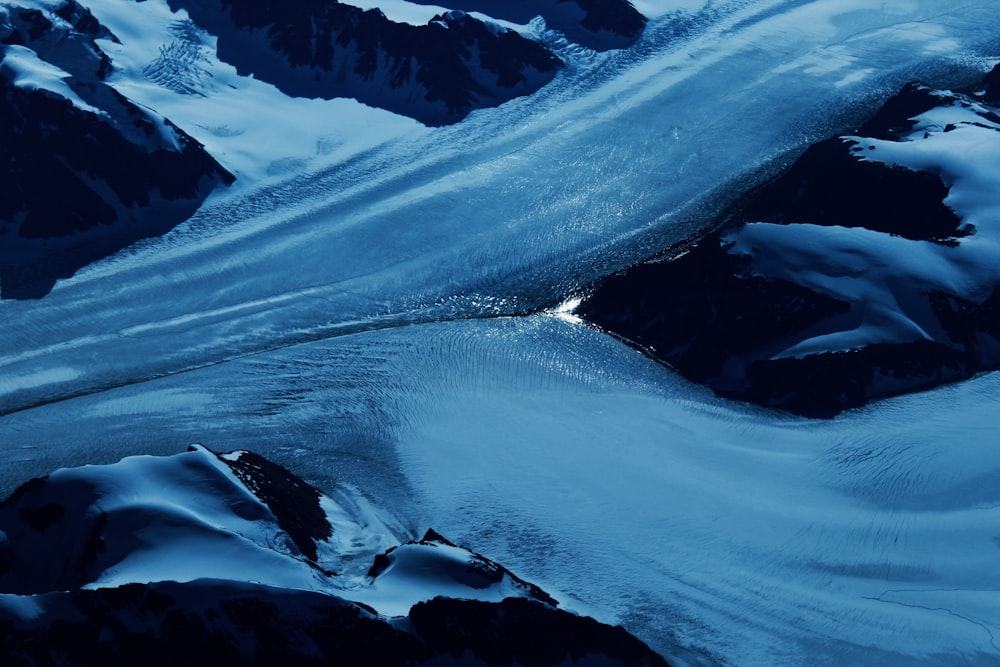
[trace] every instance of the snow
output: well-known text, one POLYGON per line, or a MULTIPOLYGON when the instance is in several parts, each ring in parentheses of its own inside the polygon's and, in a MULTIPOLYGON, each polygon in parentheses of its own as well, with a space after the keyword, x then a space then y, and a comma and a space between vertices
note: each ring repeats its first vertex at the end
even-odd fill
POLYGON ((361 150, 371 149, 420 127, 415 121, 370 108, 350 99, 320 100, 287 98, 272 86, 252 78, 238 76, 234 68, 215 57, 215 38, 191 24, 186 11, 172 12, 164 1, 124 4, 115 0, 92 0, 86 5, 121 41, 120 45, 103 39, 100 44, 113 60, 116 69, 109 82, 125 96, 156 111, 202 143, 210 153, 237 177, 236 190, 245 184, 284 180, 306 171, 317 161, 328 164, 344 160, 361 150), (169 78, 158 84, 159 72, 165 69, 172 73, 187 72, 184 92, 169 88, 169 78))
MULTIPOLYGON (((916 662, 933 653, 950 657, 939 662, 997 658, 985 630, 1000 630, 1000 617, 984 601, 984 593, 999 587, 994 563, 1000 460, 995 444, 1000 374, 872 405, 832 420, 817 422, 728 403, 689 383, 608 337, 548 315, 423 324, 339 337, 6 416, 3 424, 14 443, 41 433, 63 459, 113 456, 124 447, 166 452, 210 430, 213 449, 248 447, 284 463, 334 496, 335 543, 324 560, 346 574, 341 594, 395 612, 411 603, 428 578, 386 579, 368 592, 362 580, 372 553, 432 526, 454 542, 470 546, 554 595, 564 607, 627 627, 662 652, 673 654, 678 643, 739 664, 839 664, 849 654, 860 664, 916 662), (177 386, 209 396, 199 408, 181 409, 155 401, 158 392, 177 386), (365 520, 336 494, 340 492, 380 507, 365 520), (123 424, 103 416, 109 402, 129 408, 123 424), (368 541, 339 562, 330 558, 357 536, 368 541)), ((45 452, 38 452, 18 470, 44 465, 45 452)), ((4 450, 6 475, 15 452, 4 450)))
POLYGON ((932 314, 912 304, 920 300, 906 297, 937 290, 976 302, 984 301, 1000 281, 1000 141, 1000 127, 988 118, 980 105, 955 103, 920 115, 912 132, 900 142, 859 137, 846 138, 857 143, 856 154, 863 159, 939 174, 951 191, 945 201, 975 233, 961 239, 955 247, 924 241, 915 241, 870 230, 800 224, 751 223, 723 239, 732 244, 729 253, 752 256, 751 272, 788 281, 854 304, 856 321, 850 329, 819 334, 777 353, 775 358, 857 349, 871 344, 940 339, 932 314))
MULTIPOLYGON (((975 234, 962 240, 958 254, 969 255, 958 260, 983 283, 997 280, 1000 237, 1000 151, 1000 125, 983 116, 983 109, 977 105, 965 106, 957 103, 947 107, 935 109, 916 118, 917 123, 911 135, 900 142, 863 140, 859 155, 866 159, 939 174, 951 191, 944 202, 959 215, 965 223, 977 229, 975 234), (954 126, 953 130, 945 131, 949 126, 954 126)), ((982 290, 972 289, 972 297, 982 295, 982 290)))
POLYGON ((108 515, 106 543, 113 545, 135 543, 120 560, 101 573, 87 588, 112 587, 127 583, 169 580, 183 582, 203 578, 233 579, 296 588, 316 587, 318 578, 314 570, 273 548, 285 540, 266 507, 243 487, 216 457, 200 447, 193 452, 170 458, 143 456, 129 457, 115 464, 57 471, 50 478, 54 480, 78 479, 95 485, 99 496, 94 508, 108 515))
POLYGON ((19 618, 25 620, 31 620, 40 616, 42 612, 42 608, 34 598, 30 596, 22 596, 16 595, 0 594, 0 608, 6 613, 10 613, 19 618))
POLYGON ((417 4, 401 0, 351 0, 351 2, 343 3, 366 10, 378 9, 390 20, 399 23, 406 23, 419 26, 428 24, 431 19, 442 14, 446 14, 449 10, 441 6, 417 4))
MULTIPOLYGON (((218 62, 209 36, 183 42, 205 57, 201 94, 184 94, 155 83, 142 72, 178 37, 169 27, 184 19, 158 0, 136 3, 95 0, 90 9, 122 39, 122 47, 101 42, 116 64, 112 85, 194 135, 240 177, 231 191, 216 194, 189 223, 80 272, 39 302, 0 302, 0 376, 10 391, 0 395, 0 487, 7 491, 27 477, 82 462, 110 462, 131 454, 173 454, 186 442, 201 441, 216 450, 253 449, 318 484, 350 518, 370 507, 362 522, 377 536, 346 563, 353 577, 363 569, 361 553, 431 527, 537 583, 570 607, 622 625, 679 662, 701 659, 743 665, 997 662, 1000 620, 987 595, 1000 588, 996 570, 998 373, 874 405, 819 423, 722 402, 608 337, 550 313, 590 281, 694 233, 761 169, 793 155, 814 139, 843 132, 911 77, 947 85, 975 80, 1000 28, 994 8, 972 0, 920 0, 875 7, 840 1, 638 3, 641 11, 660 13, 634 48, 602 54, 566 49, 567 69, 536 95, 475 113, 457 126, 433 129, 347 100, 292 100, 218 62)), ((801 229, 845 256, 898 252, 897 239, 869 233, 849 242, 837 230, 801 229)), ((949 163, 956 211, 994 205, 971 185, 989 172, 949 163)), ((984 216, 960 248, 976 266, 989 266, 991 223, 984 216)), ((945 280, 952 266, 932 247, 909 270, 921 280, 945 280)), ((878 147, 869 157, 912 161, 923 160, 915 146, 878 147)), ((958 130, 930 138, 971 149, 958 130)), ((155 571, 157 563, 136 561, 136 570, 155 571)))
MULTIPOLYGON (((966 275, 968 257, 933 242, 909 240, 884 233, 862 229, 801 224, 789 225, 752 222, 724 240, 733 243, 729 253, 753 255, 751 270, 761 275, 789 281, 853 304, 859 309, 857 328, 810 338, 778 354, 774 358, 805 355, 825 351, 844 351, 878 343, 897 343, 934 338, 923 329, 920 316, 931 317, 929 313, 907 311, 906 293, 935 289, 966 295, 980 285, 966 275)), ((989 263, 973 265, 989 267, 989 263)))
POLYGON ((347 594, 351 599, 367 604, 390 616, 405 616, 416 603, 429 600, 436 596, 497 602, 509 597, 525 597, 525 591, 517 585, 505 574, 500 582, 488 584, 469 572, 470 554, 468 550, 443 544, 406 544, 396 548, 390 555, 392 561, 388 568, 376 577, 367 588, 347 594))
MULTIPOLYGON (((405 616, 414 604, 440 596, 495 601, 514 596, 525 596, 529 591, 506 576, 493 583, 470 571, 474 556, 466 549, 439 543, 402 544, 371 503, 345 487, 337 491, 345 506, 324 495, 319 499, 333 529, 332 537, 318 545, 320 571, 304 561, 288 535, 280 529, 269 509, 246 488, 222 461, 239 460, 239 451, 217 457, 198 444, 186 453, 166 457, 130 456, 114 464, 55 470, 47 479, 50 502, 71 508, 81 516, 64 519, 73 522, 101 515, 100 532, 103 548, 95 563, 87 566, 95 576, 84 588, 107 588, 132 583, 210 579, 245 582, 321 592, 365 603, 385 616, 405 616), (367 575, 376 555, 392 548, 390 568, 373 579, 367 575)), ((39 554, 25 573, 45 581, 45 567, 67 568, 63 558, 50 558, 53 547, 73 537, 59 537, 51 530, 22 534, 12 547, 39 554)), ((25 617, 40 613, 30 598, 0 597, 0 604, 25 617)), ((60 526, 60 533, 71 535, 76 526, 60 526)), ((12 544, 6 535, 0 531, 0 543, 12 544)), ((81 533, 78 540, 87 541, 89 533, 81 533)), ((42 584, 21 582, 31 589, 42 584)))
POLYGON ((40 59, 34 51, 26 47, 18 45, 5 45, 0 52, 3 56, 0 60, 0 75, 10 78, 15 86, 28 90, 43 90, 66 99, 79 109, 90 113, 103 114, 104 112, 88 104, 73 91, 65 81, 70 75, 65 71, 40 59))

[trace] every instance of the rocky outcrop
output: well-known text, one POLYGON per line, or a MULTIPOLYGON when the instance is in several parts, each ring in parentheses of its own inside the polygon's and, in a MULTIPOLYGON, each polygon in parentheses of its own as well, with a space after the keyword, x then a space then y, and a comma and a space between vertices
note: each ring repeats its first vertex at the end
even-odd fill
POLYGON ((1000 367, 1000 275, 995 247, 1000 228, 993 195, 1000 184, 977 151, 1000 156, 1000 116, 989 104, 993 73, 975 94, 950 93, 912 84, 888 101, 855 135, 833 138, 810 147, 786 172, 750 194, 727 214, 724 226, 693 243, 599 281, 577 312, 596 326, 620 336, 693 381, 706 384, 721 395, 816 417, 829 417, 877 398, 928 388, 1000 367))
POLYGON ((104 82, 112 63, 94 40, 114 38, 85 8, 70 0, 49 13, 21 7, 0 7, 0 142, 4 147, 4 160, 0 161, 0 180, 5 194, 0 200, 0 294, 4 298, 38 298, 49 292, 57 279, 69 276, 87 263, 114 253, 141 238, 162 234, 189 217, 214 187, 234 180, 198 143, 166 119, 127 100, 104 82))
POLYGON ((186 9, 194 22, 218 38, 218 56, 241 72, 269 82, 290 96, 329 98, 348 97, 410 117, 432 126, 458 122, 474 109, 499 105, 507 100, 533 92, 552 79, 563 63, 544 46, 517 33, 477 19, 460 11, 451 11, 433 18, 427 25, 417 26, 390 21, 379 10, 364 10, 331 0, 307 0, 295 3, 259 2, 248 0, 169 0, 172 9, 186 9))
MULTIPOLYGON (((633 44, 643 32, 647 19, 635 9, 628 0, 535 0, 531 2, 507 2, 503 0, 450 0, 447 5, 455 9, 467 11, 477 11, 493 17, 525 25, 536 16, 541 16, 549 27, 563 33, 571 41, 598 51, 620 48, 633 44)), ((417 0, 423 4, 441 4, 428 0, 417 0)))
POLYGON ((58 665, 129 664, 160 665, 186 664, 394 666, 444 664, 477 666, 523 664, 541 667, 580 663, 627 667, 664 666, 665 661, 619 627, 609 626, 528 600, 512 598, 497 603, 437 598, 415 605, 408 616, 391 623, 359 605, 316 592, 212 580, 201 580, 189 583, 163 582, 125 585, 117 588, 52 593, 35 597, 29 602, 0 594, 0 649, 11 664, 58 665))
POLYGON ((353 522, 350 513, 291 472, 252 452, 215 453, 194 445, 187 452, 171 457, 131 457, 113 465, 65 469, 26 483, 0 504, 0 654, 12 664, 59 665, 123 664, 340 665, 562 665, 584 660, 603 665, 666 665, 661 658, 625 631, 558 609, 554 598, 495 562, 452 543, 430 529, 423 538, 374 553, 369 533, 379 530, 368 513, 361 523, 353 522), (356 573, 351 568, 367 555, 368 568, 356 573))

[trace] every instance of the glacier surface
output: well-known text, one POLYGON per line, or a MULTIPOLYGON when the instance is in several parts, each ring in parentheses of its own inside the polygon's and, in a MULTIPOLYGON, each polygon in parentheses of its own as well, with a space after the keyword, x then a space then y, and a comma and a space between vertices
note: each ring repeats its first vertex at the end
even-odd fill
POLYGON ((0 487, 5 494, 24 479, 60 466, 111 462, 132 454, 171 454, 187 442, 202 441, 214 450, 255 449, 331 493, 358 494, 418 536, 430 524, 536 582, 569 607, 622 625, 681 664, 990 664, 1000 660, 997 557, 1000 512, 999 375, 884 401, 821 423, 722 401, 614 340, 557 314, 555 307, 590 281, 699 231, 727 203, 817 139, 846 129, 911 78, 947 88, 977 80, 1000 51, 1000 14, 982 2, 914 0, 877 6, 857 0, 685 2, 654 17, 635 47, 600 54, 550 38, 567 66, 547 88, 494 109, 478 110, 456 126, 432 129, 349 100, 293 100, 215 60, 209 35, 177 32, 186 19, 159 1, 94 0, 87 5, 123 42, 102 44, 118 68, 110 82, 127 97, 156 109, 201 142, 239 179, 230 191, 215 194, 189 222, 79 272, 38 302, 0 301, 0 487), (182 52, 195 90, 165 86, 144 73, 156 59, 182 52))

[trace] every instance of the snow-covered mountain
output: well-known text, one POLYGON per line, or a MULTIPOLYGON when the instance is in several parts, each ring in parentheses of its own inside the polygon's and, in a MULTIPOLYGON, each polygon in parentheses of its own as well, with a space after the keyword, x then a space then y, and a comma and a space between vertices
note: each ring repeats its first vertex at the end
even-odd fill
POLYGON ((577 312, 600 327, 628 339, 694 381, 706 383, 718 393, 812 416, 828 416, 877 398, 925 388, 1000 368, 1000 240, 997 160, 1000 156, 1000 111, 994 105, 998 67, 968 95, 910 84, 851 135, 815 143, 785 173, 745 197, 726 217, 731 221, 719 231, 600 282, 577 312))
MULTIPOLYGON (((646 23, 647 19, 626 0, 538 0, 522 3, 504 2, 500 0, 457 0, 448 4, 455 9, 470 12, 478 12, 517 24, 527 24, 536 17, 542 17, 548 26, 562 33, 572 41, 598 51, 629 46, 638 39, 646 23)), ((418 0, 419 4, 438 4, 428 0, 418 0)))
POLYGON ((50 6, 0 5, 0 139, 5 151, 0 173, 4 196, 0 198, 0 288, 2 298, 38 298, 49 291, 57 279, 71 276, 80 267, 118 251, 141 238, 162 234, 190 217, 213 188, 234 180, 195 140, 153 110, 132 103, 104 81, 112 71, 111 61, 95 40, 117 40, 86 8, 70 0, 50 6))
MULTIPOLYGON (((29 619, 39 607, 55 625, 89 607, 93 624, 142 615, 153 630, 170 618, 220 618, 270 595, 275 619, 307 598, 383 633, 377 613, 410 619, 444 583, 459 597, 493 596, 438 610, 494 627, 505 606, 550 609, 521 596, 531 590, 504 577, 479 589, 451 575, 475 558, 433 537, 419 544, 428 526, 497 560, 558 598, 561 608, 626 629, 674 664, 993 664, 999 659, 996 567, 999 377, 990 367, 994 259, 995 83, 976 86, 996 64, 1000 14, 979 0, 872 3, 850 0, 707 0, 430 4, 391 0, 323 4, 329 20, 305 26, 293 6, 115 0, 5 0, 5 77, 100 121, 109 112, 86 96, 97 91, 196 147, 227 173, 182 222, 59 278, 42 299, 0 299, 0 491, 11 493, 27 478, 85 464, 137 466, 121 487, 147 505, 122 512, 138 524, 81 573, 79 560, 67 571, 83 589, 6 595, 7 619, 29 634, 50 632, 29 619), (901 349, 877 391, 899 394, 819 420, 720 396, 581 319, 619 271, 683 247, 721 270, 712 274, 689 262, 671 291, 701 318, 698 285, 731 284, 729 320, 716 351, 697 336, 699 360, 730 353, 720 343, 752 343, 765 368, 804 367, 809 355, 849 361, 858 342, 901 349), (431 61, 463 73, 456 81, 489 89, 505 71, 516 84, 432 125, 346 96, 349 85, 433 106, 420 86, 391 87, 382 78, 446 28, 456 41, 431 61), (131 456, 172 456, 187 442, 258 452, 197 473, 214 491, 166 501, 139 483, 158 476, 131 456), (163 556, 193 535, 210 547, 190 563, 199 579, 161 583, 163 556), (250 487, 269 460, 306 479, 273 507, 250 487), (329 543, 309 488, 318 489, 347 514, 329 543), (802 322, 835 301, 843 311, 804 331, 775 326, 774 312, 802 322), (269 565, 251 572, 218 565, 228 548, 269 565), (481 46, 502 44, 507 58, 483 67, 481 46), (528 65, 527 52, 561 63, 544 76, 528 65), (103 73, 79 85, 71 60, 103 73), (58 60, 55 47, 80 49, 80 58, 58 60), (35 15, 53 24, 51 38, 35 28, 35 15), (322 55, 342 57, 339 80, 322 55), (433 582, 415 576, 429 557, 433 582), (903 99, 933 104, 894 111, 903 99), (352 595, 320 588, 350 582, 352 595), (837 214, 793 219, 823 207, 837 214), (338 16, 365 30, 343 32, 338 16)), ((622 302, 655 296, 647 284, 630 283, 622 302)), ((125 116, 107 124, 126 138, 141 135, 125 116)), ((25 513, 42 525, 58 512, 43 505, 25 513)), ((0 180, 0 200, 15 201, 14 180, 0 180)), ((73 527, 51 525, 73 554, 73 527)), ((20 545, 42 537, 15 520, 20 545)), ((115 165, 148 177, 148 169, 129 157, 115 165)), ((724 378, 740 378, 739 359, 727 357, 724 378)), ((435 630, 413 641, 448 644, 435 630)), ((192 451, 163 468, 211 455, 192 451)), ((117 143, 97 153, 114 163, 117 143)), ((150 193, 150 212, 169 214, 150 193)), ((10 547, 10 563, 31 551, 10 547)))
POLYGON ((179 660, 233 664, 272 664, 293 659, 297 664, 408 665, 453 661, 470 665, 532 664, 557 665, 588 660, 610 665, 665 665, 662 659, 626 632, 559 610, 554 598, 493 562, 453 544, 431 530, 421 539, 375 553, 396 538, 362 500, 348 510, 280 466, 246 450, 219 455, 194 445, 186 453, 168 457, 131 457, 113 465, 60 470, 22 485, 0 505, 0 656, 17 664, 93 664, 106 661, 175 664, 179 660))
POLYGON ((473 109, 500 104, 516 96, 528 94, 550 81, 562 63, 549 49, 513 30, 480 20, 458 10, 434 16, 422 27, 389 20, 380 10, 363 10, 348 4, 325 0, 281 4, 238 0, 171 0, 172 10, 186 9, 194 23, 217 37, 218 58, 235 66, 240 74, 251 75, 273 84, 289 96, 325 98, 349 97, 433 124, 457 122, 473 109))

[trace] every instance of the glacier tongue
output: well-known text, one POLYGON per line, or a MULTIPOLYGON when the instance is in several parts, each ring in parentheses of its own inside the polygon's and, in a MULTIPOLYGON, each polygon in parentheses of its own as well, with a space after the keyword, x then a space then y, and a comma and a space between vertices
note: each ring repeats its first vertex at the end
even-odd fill
MULTIPOLYGON (((386 523, 393 529, 432 525, 457 543, 469 544, 560 598, 561 606, 624 626, 667 656, 683 655, 743 665, 800 664, 890 664, 992 661, 1000 655, 990 638, 1000 630, 1000 618, 984 600, 1000 585, 994 568, 1000 455, 994 443, 1000 374, 887 401, 822 422, 726 403, 612 339, 558 317, 541 316, 435 323, 321 341, 14 414, 3 418, 5 435, 18 446, 3 449, 0 465, 6 489, 21 470, 52 467, 52 461, 114 460, 128 450, 168 453, 197 437, 218 451, 253 444, 260 454, 287 465, 326 491, 342 486, 392 512, 386 523), (42 434, 49 446, 32 448, 42 434)), ((334 499, 354 516, 368 516, 351 505, 338 496, 334 499)))
POLYGON ((195 439, 224 450, 259 435, 263 454, 296 466, 324 489, 341 480, 394 508, 400 525, 434 525, 454 539, 473 543, 544 587, 575 593, 570 606, 623 624, 661 651, 744 665, 997 661, 1000 620, 983 598, 996 588, 997 375, 879 404, 823 424, 725 404, 606 337, 553 316, 501 317, 556 303, 584 283, 693 233, 762 169, 834 130, 842 131, 913 76, 941 86, 978 78, 1000 27, 995 9, 980 2, 921 0, 875 8, 860 0, 684 2, 692 10, 656 18, 634 48, 599 55, 565 46, 566 71, 535 96, 474 113, 458 126, 431 130, 348 101, 287 100, 261 82, 243 80, 217 62, 209 66, 219 86, 200 97, 162 87, 141 73, 175 37, 165 3, 94 1, 91 9, 123 42, 107 49, 117 63, 138 43, 150 50, 111 77, 116 88, 186 128, 240 178, 231 193, 215 195, 190 222, 62 281, 40 304, 0 302, 0 485, 62 465, 168 451, 195 439))
MULTIPOLYGON (((230 195, 218 195, 187 224, 162 238, 148 241, 61 284, 41 308, 2 302, 7 327, 0 336, 0 411, 15 410, 45 401, 180 371, 262 350, 363 329, 469 315, 521 312, 556 301, 574 288, 697 230, 731 193, 733 184, 850 116, 852 107, 873 102, 916 73, 932 78, 956 76, 996 24, 993 13, 972 2, 957 2, 943 15, 933 3, 915 3, 886 15, 854 3, 775 3, 664 17, 650 25, 642 41, 630 49, 578 60, 537 95, 477 113, 457 126, 432 131, 395 122, 367 137, 365 121, 356 103, 331 108, 353 108, 343 146, 331 147, 338 132, 322 123, 320 104, 306 117, 313 140, 293 134, 287 154, 275 138, 306 103, 287 100, 258 82, 227 80, 238 88, 197 99, 142 82, 139 70, 122 71, 115 85, 191 130, 224 161, 274 166, 272 175, 235 170, 243 183, 230 195), (41 358, 48 365, 81 372, 74 382, 27 388, 17 378, 38 373, 41 358), (229 112, 244 87, 259 115, 229 112)), ((172 18, 149 4, 119 6, 121 18, 100 0, 92 8, 128 46, 147 24, 173 41, 167 27, 172 18)))

